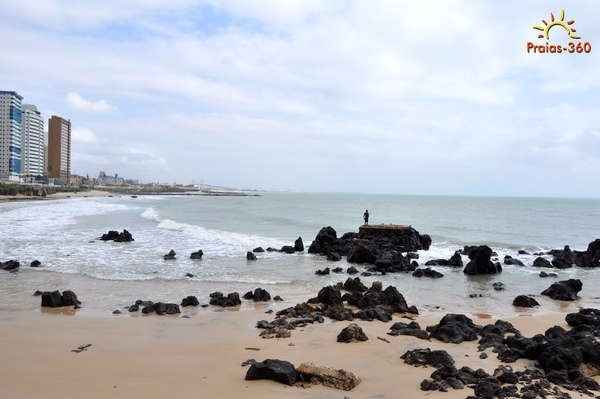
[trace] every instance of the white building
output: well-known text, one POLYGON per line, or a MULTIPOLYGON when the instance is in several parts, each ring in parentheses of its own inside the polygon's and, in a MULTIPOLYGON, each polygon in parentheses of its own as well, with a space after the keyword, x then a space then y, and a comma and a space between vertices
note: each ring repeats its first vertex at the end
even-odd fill
POLYGON ((22 98, 19 94, 13 91, 0 91, 0 179, 19 181, 21 170, 21 136, 22 114, 22 105, 21 107, 22 98))
POLYGON ((44 156, 46 142, 45 137, 44 122, 40 113, 35 105, 23 104, 22 131, 22 167, 21 171, 24 176, 41 176, 45 175, 44 156))

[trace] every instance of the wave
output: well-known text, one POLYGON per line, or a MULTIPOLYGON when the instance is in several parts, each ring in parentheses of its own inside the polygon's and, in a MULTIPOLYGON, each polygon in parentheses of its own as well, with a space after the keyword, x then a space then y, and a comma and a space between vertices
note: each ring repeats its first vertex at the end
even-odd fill
POLYGON ((158 213, 154 208, 150 207, 146 209, 145 209, 140 216, 146 219, 147 219, 159 222, 160 220, 159 214, 158 213))

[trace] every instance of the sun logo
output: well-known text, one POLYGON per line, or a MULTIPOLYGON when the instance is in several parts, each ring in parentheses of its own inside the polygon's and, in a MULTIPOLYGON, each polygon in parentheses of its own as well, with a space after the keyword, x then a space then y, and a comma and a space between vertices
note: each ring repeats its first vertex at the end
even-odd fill
POLYGON ((550 30, 555 27, 562 27, 567 33, 569 38, 574 39, 580 39, 580 36, 577 35, 574 26, 575 22, 574 20, 566 21, 565 18, 565 11, 561 10, 560 14, 557 20, 551 12, 550 17, 550 22, 545 21, 547 20, 542 20, 543 24, 533 26, 533 29, 543 32, 537 36, 539 38, 549 40, 550 38, 550 30))

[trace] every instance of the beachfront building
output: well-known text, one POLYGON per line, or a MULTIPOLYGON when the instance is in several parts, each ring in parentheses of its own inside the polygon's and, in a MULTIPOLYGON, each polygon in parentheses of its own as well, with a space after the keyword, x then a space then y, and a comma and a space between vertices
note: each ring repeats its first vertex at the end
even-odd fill
POLYGON ((49 120, 48 125, 48 177, 60 180, 67 184, 71 173, 71 122, 61 117, 53 115, 49 120))
POLYGON ((44 123, 41 114, 35 105, 24 104, 22 108, 23 109, 22 120, 22 166, 21 173, 24 178, 28 178, 42 176, 45 174, 44 163, 44 150, 45 144, 44 123))
POLYGON ((20 181, 21 165, 21 136, 22 114, 22 96, 13 91, 0 91, 0 180, 20 181))

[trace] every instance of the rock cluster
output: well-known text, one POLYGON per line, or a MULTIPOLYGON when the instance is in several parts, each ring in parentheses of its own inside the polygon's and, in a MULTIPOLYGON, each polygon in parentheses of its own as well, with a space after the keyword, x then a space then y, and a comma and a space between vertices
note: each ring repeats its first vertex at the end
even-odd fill
POLYGON ((325 318, 341 321, 352 321, 357 318, 366 321, 379 320, 384 322, 391 321, 393 313, 407 313, 418 314, 417 308, 413 306, 409 307, 401 293, 394 286, 388 286, 384 290, 380 282, 374 282, 372 286, 368 289, 361 281, 359 277, 347 279, 345 283, 334 286, 325 286, 320 290, 315 298, 311 298, 306 302, 278 311, 273 321, 260 320, 257 324, 257 328, 267 330, 266 336, 271 332, 275 333, 281 329, 292 330, 299 326, 315 323, 322 323, 325 318), (358 308, 357 312, 352 307, 358 308))
POLYGON ((222 292, 214 292, 209 295, 210 299, 209 303, 212 305, 224 307, 232 307, 236 306, 241 305, 241 301, 238 292, 229 293, 226 297, 222 292))
POLYGON ((578 294, 581 290, 583 286, 581 280, 575 279, 570 279, 568 280, 560 281, 552 284, 552 285, 541 293, 543 295, 548 296, 553 299, 557 300, 568 301, 573 301, 578 299, 578 294))
POLYGON ((134 241, 134 239, 130 232, 128 230, 124 229, 121 233, 120 232, 111 230, 104 234, 100 237, 100 240, 104 241, 125 242, 130 242, 134 241))
POLYGON ((76 294, 72 291, 68 290, 62 292, 62 294, 57 290, 55 291, 46 291, 41 293, 41 307, 50 307, 52 308, 68 306, 73 306, 76 308, 80 307, 81 303, 78 299, 76 294))
POLYGON ((250 291, 245 294, 244 294, 243 298, 247 300, 252 300, 255 302, 264 302, 269 301, 271 300, 271 296, 268 291, 265 290, 261 288, 257 288, 253 291, 254 292, 250 291))
POLYGON ((373 271, 390 272, 397 272, 414 271, 416 266, 412 265, 409 257, 401 254, 428 248, 431 244, 431 238, 427 235, 422 235, 412 227, 397 230, 391 229, 374 229, 361 227, 360 233, 348 232, 337 238, 337 232, 330 226, 321 229, 308 249, 309 253, 322 255, 333 261, 341 260, 341 256, 347 256, 348 262, 353 263, 374 265, 373 271))

